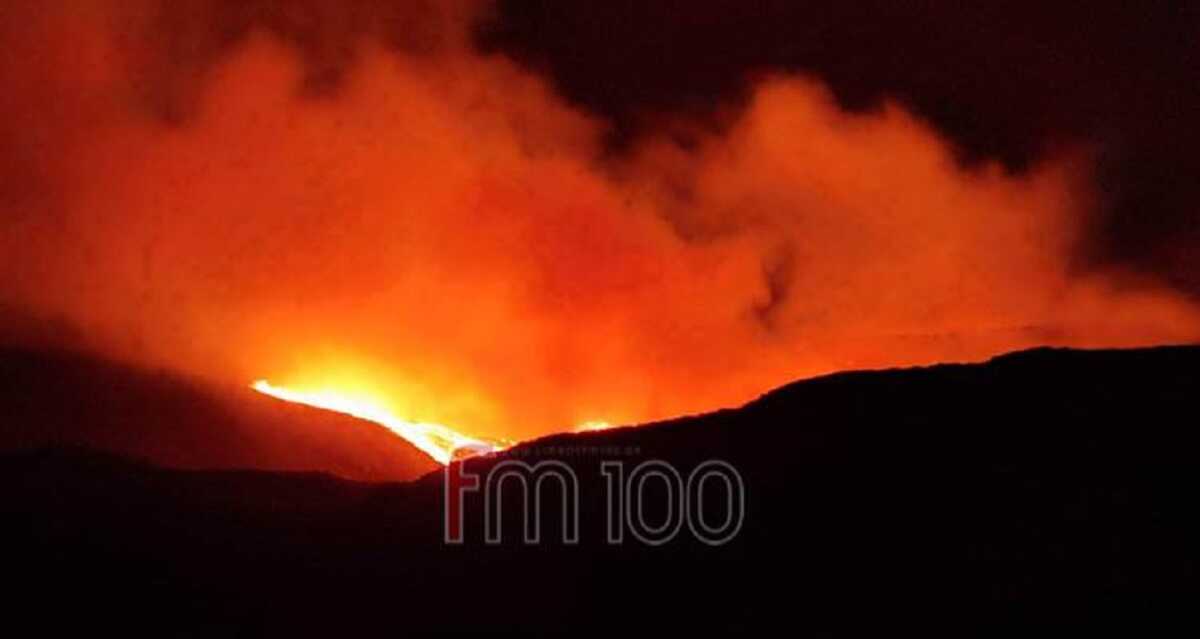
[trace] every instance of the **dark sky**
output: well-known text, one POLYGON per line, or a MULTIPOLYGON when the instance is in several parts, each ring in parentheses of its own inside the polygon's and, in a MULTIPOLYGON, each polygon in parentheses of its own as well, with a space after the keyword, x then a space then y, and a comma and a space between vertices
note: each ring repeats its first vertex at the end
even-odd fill
POLYGON ((478 30, 481 46, 508 54, 550 75, 564 95, 615 122, 618 142, 655 123, 655 113, 713 114, 720 105, 735 104, 750 77, 783 70, 814 74, 829 84, 847 109, 869 109, 886 95, 900 100, 931 121, 959 145, 964 162, 996 157, 1016 171, 1060 144, 1084 145, 1097 155, 1097 179, 1101 197, 1086 254, 1097 261, 1133 264, 1200 294, 1200 228, 1196 203, 1200 198, 1200 164, 1195 151, 1200 142, 1200 4, 1185 2, 1009 2, 967 3, 948 1, 625 0, 541 1, 506 0, 478 30))

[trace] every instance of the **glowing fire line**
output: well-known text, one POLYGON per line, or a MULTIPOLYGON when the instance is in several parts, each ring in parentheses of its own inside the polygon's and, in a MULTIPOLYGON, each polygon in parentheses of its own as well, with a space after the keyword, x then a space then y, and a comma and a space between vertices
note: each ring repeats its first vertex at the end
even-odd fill
POLYGON ((471 455, 482 454, 505 449, 503 445, 466 436, 440 424, 421 422, 413 422, 399 418, 383 407, 369 401, 351 398, 333 391, 305 392, 292 390, 272 385, 266 380, 258 380, 250 386, 258 392, 289 402, 298 403, 341 413, 380 424, 398 436, 406 440, 439 463, 445 465, 455 458, 455 451, 460 451, 459 458, 465 450, 471 455))
POLYGON ((614 428, 614 425, 606 421, 593 420, 583 422, 577 425, 574 432, 579 433, 595 432, 607 430, 614 428))

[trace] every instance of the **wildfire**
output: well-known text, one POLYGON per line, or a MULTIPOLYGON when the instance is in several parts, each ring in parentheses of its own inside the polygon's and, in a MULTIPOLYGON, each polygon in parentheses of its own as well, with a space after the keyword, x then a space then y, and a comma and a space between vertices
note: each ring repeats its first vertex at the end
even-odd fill
POLYGON ((578 424, 575 429, 575 432, 579 433, 601 431, 614 428, 614 425, 605 421, 588 421, 578 424))
POLYGON ((507 444, 479 439, 464 435, 441 424, 409 421, 398 417, 385 407, 369 399, 354 397, 331 390, 308 392, 293 390, 272 385, 266 380, 258 380, 250 386, 258 392, 283 400, 338 412, 380 424, 398 436, 406 440, 438 462, 444 465, 455 459, 494 452, 507 448, 507 444))

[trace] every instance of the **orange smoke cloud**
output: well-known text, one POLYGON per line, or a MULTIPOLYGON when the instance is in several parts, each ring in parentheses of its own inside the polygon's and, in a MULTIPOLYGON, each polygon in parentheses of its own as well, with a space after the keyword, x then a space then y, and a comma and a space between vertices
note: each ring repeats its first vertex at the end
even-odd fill
MULTIPOLYGON (((1124 273, 1075 270, 1072 254, 1090 207, 1085 155, 1066 153, 1017 176, 991 165, 965 170, 939 135, 896 104, 866 115, 845 114, 813 80, 781 76, 760 81, 747 105, 722 133, 696 132, 687 146, 664 134, 615 157, 604 152, 602 122, 567 105, 543 80, 503 58, 481 56, 460 36, 419 54, 402 54, 363 39, 336 91, 310 96, 301 55, 274 36, 258 32, 206 72, 194 111, 181 123, 169 124, 138 107, 120 41, 84 30, 96 67, 48 79, 66 114, 21 109, 55 135, 52 158, 39 151, 28 167, 55 196, 12 201, 4 219, 2 303, 71 322, 110 355, 227 380, 269 379, 283 385, 340 386, 388 399, 394 413, 493 437, 524 438, 590 421, 634 422, 732 405, 798 377, 841 369, 973 359, 1034 344, 1117 346, 1195 340, 1200 334, 1198 309, 1170 291, 1124 273)), ((54 24, 36 42, 51 52, 79 47, 78 30, 54 24)), ((6 83, 26 72, 7 68, 6 83)))

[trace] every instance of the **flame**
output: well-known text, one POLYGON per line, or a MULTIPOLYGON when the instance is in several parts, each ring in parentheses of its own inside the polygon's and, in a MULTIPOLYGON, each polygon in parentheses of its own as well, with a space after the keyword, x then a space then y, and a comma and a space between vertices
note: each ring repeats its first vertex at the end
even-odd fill
POLYGON ((579 424, 575 427, 574 432, 580 433, 587 432, 591 432, 607 430, 614 428, 614 424, 605 421, 595 420, 593 421, 586 421, 579 424))
POLYGON ((1196 342, 1200 337, 1200 303, 1127 263, 1097 262, 1091 252, 1113 189, 1097 183, 1091 145, 1053 145, 1018 172, 984 156, 965 166, 953 141, 901 100, 882 99, 873 109, 849 111, 815 78, 778 72, 746 75, 741 97, 719 108, 716 127, 689 110, 666 109, 614 148, 611 121, 559 93, 557 83, 507 56, 477 50, 471 2, 421 2, 420 47, 401 46, 377 27, 395 19, 360 9, 325 14, 335 3, 299 2, 297 12, 247 11, 246 37, 219 39, 226 29, 186 13, 186 33, 135 8, 136 26, 95 13, 142 3, 86 2, 89 10, 54 11, 33 0, 8 1, 0 25, 8 54, 0 57, 0 334, 40 342, 65 340, 114 360, 214 380, 269 378, 294 390, 336 389, 310 399, 384 424, 440 460, 462 435, 396 417, 470 426, 511 439, 532 439, 594 418, 632 425, 737 406, 792 380, 841 370, 973 361, 1035 345, 1107 347, 1196 342), (311 15, 316 32, 282 28, 311 15))
POLYGON ((508 443, 484 440, 465 435, 441 424, 409 421, 398 417, 382 405, 370 399, 352 396, 328 389, 309 392, 294 390, 276 386, 264 379, 254 382, 250 387, 259 392, 289 402, 298 403, 341 413, 377 423, 407 441, 439 463, 445 465, 456 459, 499 451, 508 447, 508 443))

